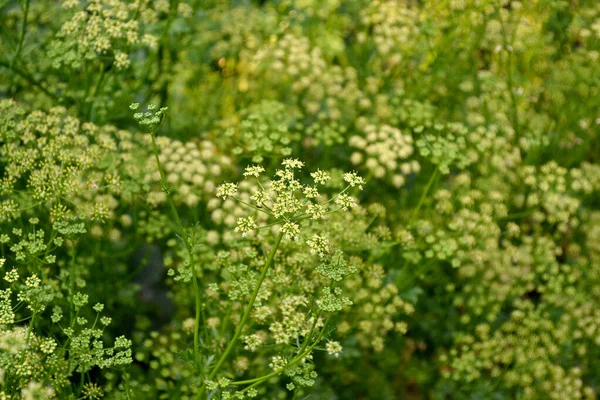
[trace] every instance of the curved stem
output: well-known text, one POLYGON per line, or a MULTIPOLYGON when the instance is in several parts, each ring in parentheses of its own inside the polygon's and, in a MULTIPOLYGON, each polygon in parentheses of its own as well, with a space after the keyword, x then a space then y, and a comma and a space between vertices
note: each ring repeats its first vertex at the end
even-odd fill
MULTIPOLYGON (((206 378, 206 380, 211 380, 217 373, 223 364, 239 338, 248 319, 259 291, 270 267, 273 261, 274 257, 283 237, 283 232, 280 232, 278 235, 274 245, 269 254, 264 266, 263 267, 257 283, 250 300, 232 338, 221 356, 212 370, 206 378)), ((204 393, 205 389, 205 385, 203 382, 196 399, 200 399, 204 393)))

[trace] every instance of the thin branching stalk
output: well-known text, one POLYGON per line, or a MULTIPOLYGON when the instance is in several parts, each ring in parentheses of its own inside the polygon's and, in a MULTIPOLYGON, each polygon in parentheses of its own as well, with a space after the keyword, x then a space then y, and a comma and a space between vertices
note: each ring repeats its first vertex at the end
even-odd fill
MULTIPOLYGON (((227 358, 239 338, 248 319, 259 291, 270 267, 272 265, 274 257, 280 244, 284 234, 281 231, 278 235, 276 240, 261 271, 260 275, 249 302, 232 338, 228 344, 225 350, 205 380, 211 380, 217 373, 227 358)), ((205 383, 203 383, 196 398, 201 399, 205 390, 205 383)))
MULTIPOLYGON (((286 369, 291 367, 300 361, 301 361, 312 352, 312 351, 320 342, 322 338, 330 318, 329 316, 318 336, 316 340, 305 350, 301 352, 287 364, 284 368, 280 369, 268 374, 261 377, 246 381, 247 383, 254 382, 253 384, 245 388, 241 391, 242 393, 254 387, 259 385, 269 379, 283 373, 286 369)), ((304 343, 308 343, 308 340, 304 343)))
POLYGON ((192 269, 192 282, 195 301, 195 315, 194 338, 194 358, 196 363, 199 364, 199 328, 201 308, 201 300, 198 280, 195 267, 192 244, 190 242, 185 232, 184 228, 169 190, 167 186, 167 179, 161 163, 155 137, 156 129, 151 131, 153 151, 159 172, 162 186, 165 193, 174 218, 177 226, 178 232, 185 246, 188 256, 189 267, 192 269))
MULTIPOLYGON (((305 337, 305 339, 302 345, 299 349, 295 357, 290 362, 286 367, 290 367, 296 362, 300 360, 310 352, 320 340, 325 327, 325 325, 319 335, 318 339, 313 344, 308 353, 306 350, 308 346, 311 341, 313 334, 319 319, 322 314, 322 310, 319 310, 314 320, 309 333, 305 337)), ((240 381, 236 381, 229 383, 232 385, 238 385, 249 384, 257 382, 261 382, 265 380, 282 372, 284 370, 278 370, 264 376, 247 380, 240 381)))

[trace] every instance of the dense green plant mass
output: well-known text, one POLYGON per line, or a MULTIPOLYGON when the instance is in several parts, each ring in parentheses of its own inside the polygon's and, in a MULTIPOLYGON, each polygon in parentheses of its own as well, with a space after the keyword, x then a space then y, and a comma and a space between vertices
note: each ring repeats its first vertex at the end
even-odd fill
POLYGON ((0 399, 387 399, 597 399, 600 387, 600 2, 589 0, 282 0, 268 1, 234 0, 0 0, 0 399))

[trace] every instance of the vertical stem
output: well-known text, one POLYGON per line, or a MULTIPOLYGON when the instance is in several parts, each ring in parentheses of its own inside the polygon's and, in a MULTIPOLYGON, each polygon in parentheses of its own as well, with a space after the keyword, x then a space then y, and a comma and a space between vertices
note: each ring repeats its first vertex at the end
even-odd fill
MULTIPOLYGON (((211 380, 217 373, 231 351, 233 347, 241 335, 243 329, 248 319, 261 286, 272 263, 276 252, 280 244, 283 237, 283 232, 280 232, 273 247, 270 252, 264 266, 263 267, 257 283, 250 300, 232 338, 221 356, 212 370, 207 377, 206 380, 211 380)), ((205 390, 205 384, 203 383, 197 396, 197 400, 201 398, 205 390)))
POLYGON ((71 257, 71 262, 69 278, 69 294, 70 310, 70 314, 71 324, 73 325, 76 314, 75 307, 73 301, 75 289, 75 271, 76 267, 75 258, 75 248, 76 244, 73 241, 72 246, 69 250, 71 257))
POLYGON ((80 374, 80 379, 78 391, 78 395, 80 395, 84 385, 85 379, 84 373, 82 371, 80 374))
POLYGON ((92 93, 90 96, 88 92, 83 99, 83 104, 85 105, 89 98, 89 103, 88 108, 86 114, 86 119, 90 122, 94 105, 96 99, 95 99, 105 78, 107 72, 110 68, 101 63, 101 68, 100 75, 92 93))
POLYGON ((130 394, 131 388, 130 390, 129 379, 129 374, 128 372, 124 372, 124 386, 126 398, 127 400, 131 400, 130 394))
POLYGON ((439 165, 437 165, 428 182, 427 183, 425 188, 417 205, 412 214, 411 218, 408 225, 412 224, 418 215, 418 214, 431 187, 436 177, 439 170, 439 165))
POLYGON ((192 271, 192 283, 195 300, 195 316, 194 339, 194 357, 197 364, 199 361, 199 329, 201 306, 201 300, 198 281, 196 274, 195 266, 193 258, 193 250, 185 232, 184 228, 170 193, 167 187, 167 180, 159 158, 158 149, 155 136, 156 130, 151 132, 151 134, 154 155, 161 179, 161 184, 166 194, 168 202, 175 220, 179 234, 185 245, 188 255, 189 266, 192 271))
POLYGON ((510 46, 509 40, 505 24, 502 18, 501 10, 499 7, 497 10, 501 29, 501 33, 503 44, 503 48, 506 53, 506 63, 507 85, 511 102, 511 117, 516 137, 517 144, 518 144, 520 136, 517 102, 516 96, 514 90, 514 85, 512 69, 512 49, 509 48, 510 46))
MULTIPOLYGON (((169 45, 168 41, 170 28, 177 14, 177 8, 180 0, 169 0, 169 10, 165 28, 159 41, 159 45, 157 53, 157 68, 158 72, 157 76, 162 76, 164 72, 163 68, 167 53, 171 56, 177 56, 177 52, 169 51, 169 45)), ((157 94, 159 95, 159 106, 163 107, 167 105, 169 90, 169 80, 163 82, 157 94)), ((175 59, 170 59, 171 63, 175 63, 175 59)))
POLYGON ((33 312, 31 320, 27 330, 26 337, 26 344, 29 344, 30 335, 33 328, 33 324, 35 323, 36 315, 36 314, 37 313, 33 312))

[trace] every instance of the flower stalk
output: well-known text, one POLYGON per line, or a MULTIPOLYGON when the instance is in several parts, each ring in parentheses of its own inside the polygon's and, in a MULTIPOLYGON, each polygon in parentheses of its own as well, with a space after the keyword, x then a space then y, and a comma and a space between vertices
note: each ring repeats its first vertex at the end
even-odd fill
POLYGON ((161 181, 162 188, 165 193, 177 227, 178 232, 185 246, 188 256, 189 267, 191 268, 192 283, 195 302, 194 344, 194 359, 197 365, 199 362, 199 331, 201 307, 201 300, 198 279, 196 273, 192 246, 186 233, 167 185, 167 181, 164 170, 161 164, 155 136, 158 126, 151 130, 152 145, 153 151, 159 172, 161 181))
MULTIPOLYGON (((205 380, 211 380, 217 373, 227 358, 233 347, 241 335, 244 327, 249 317, 255 301, 262 284, 266 277, 268 271, 273 262, 275 255, 285 233, 280 232, 277 237, 274 244, 262 269, 257 283, 254 289, 250 300, 232 338, 228 344, 225 350, 205 380)), ((203 383, 196 398, 201 399, 205 391, 205 383, 203 383)))

